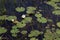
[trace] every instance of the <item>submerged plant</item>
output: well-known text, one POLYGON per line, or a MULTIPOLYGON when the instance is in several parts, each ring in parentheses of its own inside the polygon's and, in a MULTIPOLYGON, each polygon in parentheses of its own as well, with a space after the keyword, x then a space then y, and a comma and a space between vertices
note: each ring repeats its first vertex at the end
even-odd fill
POLYGON ((42 33, 40 31, 36 30, 32 30, 28 36, 29 37, 36 37, 40 35, 42 33))
POLYGON ((15 10, 18 12, 24 12, 25 10, 25 8, 23 7, 17 7, 15 10))
POLYGON ((5 27, 0 27, 0 34, 8 32, 7 31, 7 29, 3 28, 5 27))

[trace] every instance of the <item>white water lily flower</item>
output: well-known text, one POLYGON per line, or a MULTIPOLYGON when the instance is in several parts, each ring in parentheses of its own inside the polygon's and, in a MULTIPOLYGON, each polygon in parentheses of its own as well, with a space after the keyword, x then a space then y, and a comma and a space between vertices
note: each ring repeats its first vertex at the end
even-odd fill
POLYGON ((25 15, 20 16, 23 18, 24 18, 27 16, 25 15))

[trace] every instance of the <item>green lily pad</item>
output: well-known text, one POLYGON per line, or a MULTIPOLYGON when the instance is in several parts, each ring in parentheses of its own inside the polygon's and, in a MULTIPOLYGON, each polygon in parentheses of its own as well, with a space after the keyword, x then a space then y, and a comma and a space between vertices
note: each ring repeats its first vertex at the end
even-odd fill
POLYGON ((7 31, 7 29, 3 28, 5 27, 0 27, 0 34, 8 32, 7 31))
POLYGON ((40 31, 36 30, 32 30, 28 36, 29 37, 36 37, 40 35, 42 33, 40 31))
POLYGON ((14 37, 17 37, 17 34, 16 33, 12 33, 13 38, 14 37))
POLYGON ((60 10, 54 10, 53 13, 55 15, 60 15, 60 10))
POLYGON ((24 12, 25 10, 25 8, 23 7, 17 7, 15 10, 18 12, 24 12))
POLYGON ((26 26, 26 24, 21 22, 19 22, 19 24, 18 22, 16 26, 19 28, 22 28, 26 26))
POLYGON ((39 18, 37 18, 37 21, 41 23, 47 23, 47 19, 43 17, 39 18))
POLYGON ((9 32, 14 33, 18 33, 20 31, 17 29, 13 29, 9 32))
POLYGON ((27 6, 27 10, 32 11, 36 10, 36 7, 29 6, 28 8, 27 6))
POLYGON ((28 14, 35 13, 36 7, 35 7, 29 6, 31 7, 27 7, 27 9, 26 13, 28 14))
POLYGON ((35 15, 37 18, 42 17, 42 14, 38 13, 35 14, 35 15))
POLYGON ((57 34, 60 34, 60 30, 58 28, 56 31, 57 34))
POLYGON ((60 26, 60 22, 57 22, 57 24, 56 24, 59 28, 60 26))
POLYGON ((8 16, 6 19, 10 21, 12 21, 13 18, 14 20, 18 18, 15 16, 8 16))
POLYGON ((23 34, 27 34, 27 31, 24 30, 20 32, 23 34))
POLYGON ((2 15, 4 16, 0 16, 0 20, 5 20, 6 19, 6 15, 2 15))
POLYGON ((34 38, 30 38, 30 40, 37 40, 39 39, 32 37, 34 38))

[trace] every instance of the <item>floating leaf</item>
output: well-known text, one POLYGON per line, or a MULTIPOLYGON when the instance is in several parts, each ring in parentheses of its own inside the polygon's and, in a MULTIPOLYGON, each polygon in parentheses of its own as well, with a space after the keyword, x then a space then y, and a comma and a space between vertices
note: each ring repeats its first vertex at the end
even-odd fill
POLYGON ((0 40, 2 40, 2 37, 0 35, 0 40))
POLYGON ((13 38, 14 37, 17 37, 17 34, 16 33, 12 33, 13 38))
POLYGON ((27 6, 27 10, 31 11, 36 10, 36 7, 29 6, 28 8, 27 6))
POLYGON ((24 12, 25 10, 25 8, 23 7, 17 7, 15 10, 18 12, 24 12))
POLYGON ((28 23, 32 21, 32 18, 30 17, 25 17, 24 20, 20 21, 23 23, 28 23))
POLYGON ((17 26, 15 25, 11 27, 13 28, 11 29, 17 29, 17 26))
POLYGON ((42 14, 38 13, 35 14, 35 15, 38 19, 38 17, 42 17, 42 14))
POLYGON ((36 30, 32 30, 28 36, 29 37, 34 37, 35 36, 36 37, 40 35, 42 33, 40 31, 36 30))
POLYGON ((39 39, 32 37, 34 38, 30 38, 30 40, 37 40, 39 39))
POLYGON ((27 34, 27 31, 24 30, 20 32, 23 34, 27 34))
POLYGON ((0 16, 0 20, 5 20, 6 19, 6 15, 2 15, 4 16, 0 16))
POLYGON ((30 22, 32 21, 32 18, 30 17, 26 17, 24 20, 27 22, 25 23, 30 22))
POLYGON ((21 22, 19 22, 18 24, 17 22, 17 27, 20 28, 22 28, 26 26, 26 24, 21 22))
POLYGON ((58 7, 56 3, 52 1, 48 1, 47 4, 48 4, 55 8, 56 9, 60 9, 59 5, 58 7))
POLYGON ((57 24, 56 24, 59 28, 60 26, 60 22, 57 22, 57 24))
POLYGON ((31 13, 35 13, 36 7, 29 6, 31 7, 27 7, 27 9, 26 13, 31 14, 31 13))
POLYGON ((15 16, 8 16, 6 19, 10 21, 12 21, 13 18, 14 20, 18 18, 15 16))
POLYGON ((14 33, 18 33, 20 31, 17 29, 13 29, 9 32, 14 33))
POLYGON ((41 23, 46 23, 47 21, 47 19, 43 17, 39 18, 37 18, 37 21, 41 23))
POLYGON ((60 15, 60 10, 54 10, 53 13, 55 15, 60 15))
POLYGON ((51 19, 47 19, 48 22, 53 22, 53 20, 51 19))
POLYGON ((47 29, 44 35, 44 40, 53 40, 53 36, 52 32, 48 29, 48 31, 47 29))
POLYGON ((27 14, 34 14, 36 12, 34 11, 26 11, 27 14))
POLYGON ((60 30, 58 29, 57 28, 56 33, 60 35, 60 30))
POLYGON ((60 0, 50 0, 53 2, 60 2, 60 0))
POLYGON ((7 32, 7 29, 3 28, 5 27, 0 27, 0 34, 7 32))

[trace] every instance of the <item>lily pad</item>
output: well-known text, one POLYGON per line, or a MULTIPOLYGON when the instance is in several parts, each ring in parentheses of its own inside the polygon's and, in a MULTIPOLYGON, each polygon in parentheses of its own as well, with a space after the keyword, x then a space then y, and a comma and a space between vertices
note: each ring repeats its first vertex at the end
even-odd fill
POLYGON ((56 24, 59 28, 60 26, 60 22, 57 22, 57 24, 56 24))
POLYGON ((42 33, 40 31, 36 30, 32 30, 28 36, 29 37, 36 37, 40 35, 42 33))
POLYGON ((25 8, 23 7, 17 7, 15 10, 18 12, 24 12, 25 10, 25 8))
POLYGON ((0 34, 8 32, 7 31, 7 29, 3 28, 5 27, 0 27, 0 34))

